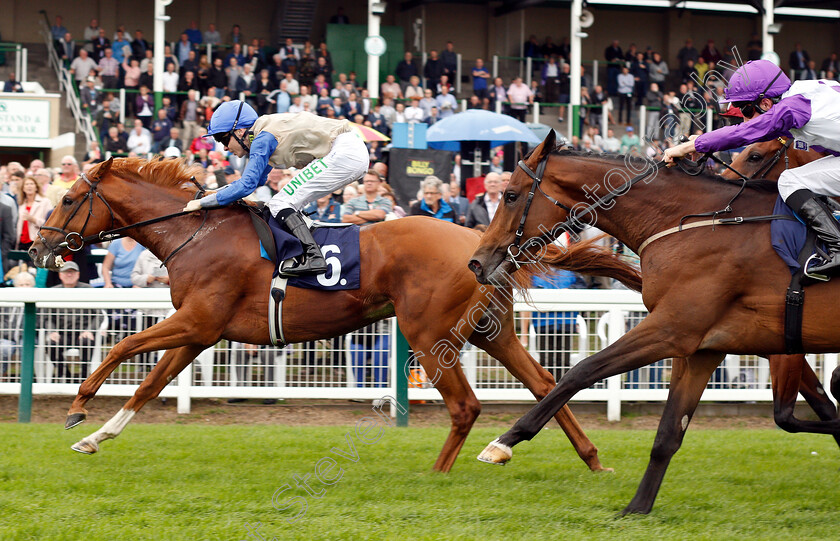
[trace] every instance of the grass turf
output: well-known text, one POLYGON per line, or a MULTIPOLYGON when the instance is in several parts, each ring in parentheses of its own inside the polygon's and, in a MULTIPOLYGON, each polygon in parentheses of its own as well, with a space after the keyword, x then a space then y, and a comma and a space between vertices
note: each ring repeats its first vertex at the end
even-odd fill
POLYGON ((830 436, 791 435, 775 430, 690 431, 672 463, 651 515, 616 518, 634 493, 646 465, 654 433, 650 431, 592 431, 589 435, 599 448, 602 462, 617 471, 613 474, 590 474, 559 430, 550 430, 516 448, 513 461, 504 468, 481 464, 473 458, 501 430, 483 429, 472 432, 451 475, 440 475, 429 471, 447 432, 444 428, 388 428, 377 443, 362 444, 350 427, 221 426, 132 425, 117 439, 103 443, 99 454, 87 457, 70 451, 69 446, 96 427, 83 425, 67 433, 58 425, 2 425, 4 448, 0 461, 0 540, 229 540, 252 539, 244 525, 260 522, 263 539, 413 539, 786 539, 832 539, 838 536, 837 497, 839 450, 830 436), (292 476, 311 474, 322 457, 333 457, 338 465, 322 477, 343 476, 332 485, 324 485, 311 476, 308 481, 313 490, 324 492, 317 498, 296 487, 292 476), (291 496, 306 497, 306 513, 291 525, 287 521, 301 506, 281 512, 272 506, 272 494, 286 483, 293 487, 278 498, 279 504, 291 496), (358 461, 329 452, 333 446, 353 454, 344 436, 350 432, 358 461))

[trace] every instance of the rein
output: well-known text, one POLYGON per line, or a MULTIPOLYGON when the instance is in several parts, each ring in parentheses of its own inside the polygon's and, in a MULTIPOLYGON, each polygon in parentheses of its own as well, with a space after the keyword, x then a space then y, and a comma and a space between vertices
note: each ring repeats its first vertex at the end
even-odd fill
MULTIPOLYGON (((554 205, 568 212, 569 216, 560 226, 567 232, 580 225, 577 216, 572 214, 572 208, 562 203, 546 193, 541 187, 542 180, 549 156, 548 154, 539 162, 536 173, 521 159, 518 163, 518 167, 522 169, 533 181, 514 240, 507 248, 508 258, 517 270, 524 264, 534 263, 532 259, 525 261, 520 261, 516 258, 524 251, 520 247, 522 237, 524 233, 524 227, 534 196, 538 191, 554 205)), ((631 179, 618 188, 611 191, 596 201, 581 209, 578 215, 587 215, 597 208, 604 207, 631 188, 636 183, 647 178, 665 166, 665 162, 656 162, 651 168, 631 179)), ((553 242, 556 237, 550 233, 544 233, 538 237, 530 238, 522 248, 526 248, 531 244, 539 244, 544 241, 553 242)))
MULTIPOLYGON (((146 226, 193 213, 195 211, 182 211, 158 217, 121 227, 113 228, 115 220, 114 213, 104 196, 97 190, 100 180, 92 181, 83 172, 79 177, 89 185, 89 190, 76 206, 61 228, 46 226, 40 226, 38 233, 38 238, 51 252, 55 256, 56 252, 66 248, 73 252, 78 252, 87 244, 93 242, 102 242, 120 239, 129 236, 124 232, 130 229, 146 226), (101 200, 108 210, 110 215, 112 228, 92 235, 84 236, 84 232, 93 213, 93 207, 94 195, 101 200), (67 227, 87 200, 88 204, 88 214, 80 232, 67 231, 67 227), (53 247, 42 234, 40 230, 54 231, 65 235, 65 240, 53 247)), ((206 223, 207 213, 205 209, 204 217, 200 226, 189 238, 166 257, 162 262, 162 266, 191 241, 206 223)), ((199 188, 194 199, 202 198, 205 191, 193 176, 190 180, 199 188)))

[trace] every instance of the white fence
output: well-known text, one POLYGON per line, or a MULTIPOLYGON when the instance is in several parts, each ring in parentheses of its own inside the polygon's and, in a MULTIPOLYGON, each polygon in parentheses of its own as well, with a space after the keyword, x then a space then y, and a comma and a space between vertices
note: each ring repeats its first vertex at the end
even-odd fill
MULTIPOLYGON (((396 397, 396 324, 387 319, 343 337, 276 348, 241 344, 224 340, 200 354, 191 367, 162 391, 161 396, 178 398, 178 412, 188 413, 191 398, 376 399, 388 394, 396 397)), ((5 289, 0 290, 0 394, 20 394, 21 313, 24 302, 36 302, 37 318, 33 394, 75 395, 80 382, 91 373, 119 340, 164 318, 171 309, 168 289, 5 289)), ((533 305, 515 303, 517 330, 524 320, 529 351, 556 377, 580 360, 614 342, 646 314, 639 295, 625 290, 532 290, 533 305), (534 310, 553 313, 548 316, 533 315, 534 310)), ((653 365, 603 381, 577 394, 574 401, 606 402, 609 420, 619 420, 621 402, 665 401, 672 362, 665 359, 653 365)), ((772 401, 767 360, 751 356, 729 356, 715 373, 702 398, 706 401, 772 401)), ((482 351, 469 346, 461 352, 461 364, 480 401, 533 401, 532 395, 495 360, 482 351)), ((161 353, 136 356, 122 364, 99 390, 99 396, 132 396, 161 353)), ((826 388, 838 355, 808 355, 808 359, 826 388)), ((410 400, 440 400, 440 395, 430 384, 409 388, 410 400)))

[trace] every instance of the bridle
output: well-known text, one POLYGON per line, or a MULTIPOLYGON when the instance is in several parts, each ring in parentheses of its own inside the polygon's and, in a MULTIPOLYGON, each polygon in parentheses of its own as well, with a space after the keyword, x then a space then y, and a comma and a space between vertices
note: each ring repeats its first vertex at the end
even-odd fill
POLYGON ((533 263, 533 259, 522 261, 517 259, 530 244, 540 244, 545 241, 553 242, 557 237, 549 232, 530 239, 521 247, 526 219, 535 195, 538 191, 554 205, 566 211, 570 215, 560 226, 563 231, 571 231, 580 225, 578 217, 589 214, 596 208, 604 207, 631 188, 636 183, 647 178, 665 166, 665 162, 656 162, 644 172, 627 181, 620 187, 611 191, 596 201, 588 205, 573 215, 573 209, 549 195, 541 188, 541 184, 547 163, 550 154, 546 154, 539 163, 535 172, 521 159, 517 165, 533 180, 518 227, 516 231, 514 240, 507 248, 508 259, 517 270, 523 265, 533 263))
MULTIPOLYGON (((59 252, 65 248, 73 252, 78 252, 87 244, 92 242, 96 243, 114 240, 128 236, 125 231, 135 228, 149 225, 193 213, 193 211, 181 211, 121 227, 114 229, 115 215, 110 205, 102 194, 97 190, 100 180, 91 181, 84 172, 79 176, 89 187, 88 191, 75 206, 61 228, 41 225, 37 234, 38 238, 50 252, 52 256, 57 257, 59 252), (110 229, 86 236, 84 234, 90 220, 94 216, 93 203, 97 197, 108 210, 110 217, 110 229), (66 230, 69 224, 87 201, 88 205, 88 214, 82 227, 79 232, 66 230), (41 230, 53 231, 64 235, 64 241, 54 246, 42 235, 41 230)), ((204 211, 204 217, 202 223, 194 233, 163 260, 162 266, 168 261, 189 242, 193 239, 206 222, 208 213, 204 211)), ((198 187, 195 199, 202 197, 205 191, 193 176, 190 180, 198 187)))
MULTIPOLYGON (((528 194, 523 212, 513 241, 507 248, 507 258, 517 270, 523 265, 534 263, 534 258, 518 259, 526 248, 532 244, 555 241, 556 236, 551 233, 546 233, 528 240, 522 245, 525 223, 535 195, 538 191, 554 205, 566 211, 570 215, 560 226, 560 231, 571 231, 580 226, 578 217, 587 215, 597 208, 604 208, 617 197, 623 194, 638 182, 657 172, 666 165, 664 161, 656 162, 644 172, 631 179, 618 188, 611 191, 596 201, 583 208, 573 216, 573 209, 544 192, 541 185, 549 156, 547 153, 539 163, 535 172, 521 159, 517 165, 531 178, 533 182, 528 194)), ((746 185, 746 181, 767 173, 784 155, 786 168, 790 167, 787 151, 793 140, 778 138, 784 144, 761 168, 749 177, 744 175, 719 159, 711 153, 707 153, 696 162, 688 160, 682 160, 676 164, 686 173, 695 176, 701 173, 706 160, 711 159, 732 171, 745 183, 723 210, 714 212, 715 217, 718 213, 731 212, 731 204, 742 192, 746 185), (689 170, 690 165, 693 170, 689 170)))

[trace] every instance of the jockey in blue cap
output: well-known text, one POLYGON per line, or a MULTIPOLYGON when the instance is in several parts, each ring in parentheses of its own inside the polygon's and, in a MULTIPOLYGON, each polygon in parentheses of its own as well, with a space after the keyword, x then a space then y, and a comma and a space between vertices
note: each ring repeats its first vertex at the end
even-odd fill
POLYGON ((269 172, 276 167, 295 167, 300 170, 268 203, 271 212, 304 246, 304 254, 300 260, 282 269, 282 274, 288 276, 324 273, 328 268, 321 252, 300 212, 306 205, 362 177, 369 165, 369 153, 364 143, 348 121, 324 118, 307 112, 271 114, 259 117, 251 106, 236 99, 221 104, 211 116, 208 134, 238 157, 249 157, 242 177, 212 194, 188 203, 184 211, 225 205, 251 194, 257 187, 265 183, 269 172))
POLYGON ((840 269, 840 227, 822 196, 840 196, 840 83, 832 80, 802 80, 792 84, 780 68, 766 59, 747 62, 731 76, 722 101, 740 109, 746 121, 742 124, 724 127, 699 136, 692 136, 691 140, 666 150, 664 160, 669 163, 694 151, 705 153, 743 146, 754 142, 771 140, 780 137, 786 137, 821 147, 832 155, 783 172, 778 181, 780 195, 796 214, 815 231, 828 248, 830 259, 809 266, 806 271, 811 274, 831 275, 840 269))

